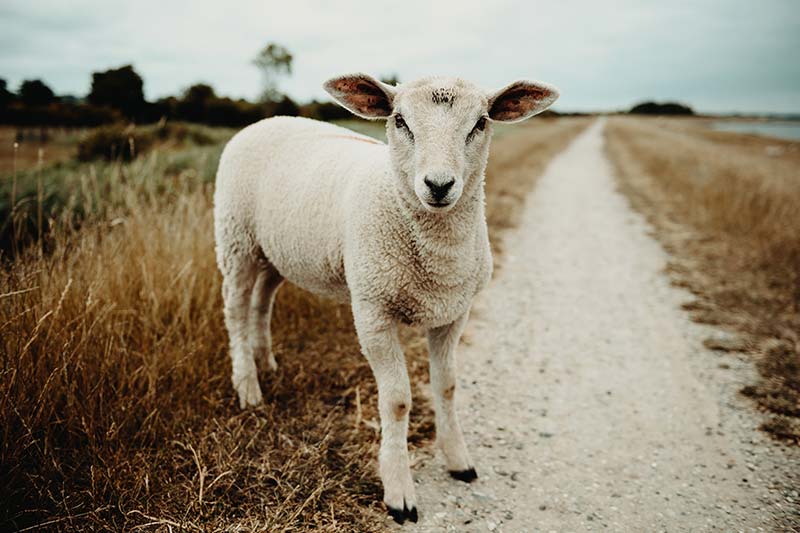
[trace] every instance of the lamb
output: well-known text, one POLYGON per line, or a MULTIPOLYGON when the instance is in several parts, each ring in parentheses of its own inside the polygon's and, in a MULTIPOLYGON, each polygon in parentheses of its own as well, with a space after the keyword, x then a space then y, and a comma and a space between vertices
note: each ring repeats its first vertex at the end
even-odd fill
POLYGON ((224 318, 229 335, 233 385, 242 408, 258 405, 263 399, 257 377, 257 358, 274 370, 277 366, 271 348, 270 317, 275 295, 284 279, 319 295, 350 303, 360 346, 376 378, 381 426, 379 469, 388 513, 398 522, 417 521, 417 505, 406 443, 411 397, 408 373, 396 330, 401 322, 427 329, 438 444, 452 477, 469 483, 477 477, 463 438, 455 407, 456 369, 455 352, 474 297, 491 279, 492 262, 484 211, 484 177, 493 122, 518 122, 547 109, 558 97, 558 89, 540 82, 518 81, 490 94, 459 78, 430 77, 393 87, 361 73, 329 79, 323 86, 338 103, 363 119, 385 119, 388 145, 327 123, 302 118, 276 117, 261 121, 240 131, 226 146, 218 168, 214 205, 217 262, 223 276, 224 318))

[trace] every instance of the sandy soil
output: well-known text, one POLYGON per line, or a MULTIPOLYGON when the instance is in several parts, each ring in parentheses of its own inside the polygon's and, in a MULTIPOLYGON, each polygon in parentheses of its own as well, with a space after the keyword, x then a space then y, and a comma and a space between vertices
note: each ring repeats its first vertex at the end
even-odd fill
POLYGON ((611 168, 603 151, 602 120, 592 126, 551 163, 532 195, 520 227, 507 237, 501 273, 478 299, 460 353, 460 412, 465 434, 480 479, 469 485, 449 479, 440 457, 418 452, 413 469, 418 489, 420 523, 402 528, 423 531, 711 531, 790 530, 798 527, 799 453, 775 443, 757 429, 760 417, 737 391, 753 377, 748 361, 705 351, 701 340, 717 332, 690 322, 679 306, 691 296, 671 286, 662 271, 668 257, 648 233, 648 226, 615 189, 611 168))

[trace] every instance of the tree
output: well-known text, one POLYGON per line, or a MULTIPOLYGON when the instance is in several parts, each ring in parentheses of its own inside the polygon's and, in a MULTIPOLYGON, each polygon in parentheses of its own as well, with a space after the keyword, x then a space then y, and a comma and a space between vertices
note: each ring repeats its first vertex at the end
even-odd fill
POLYGON ((695 115, 694 111, 688 106, 673 102, 668 102, 660 103, 649 101, 635 105, 629 112, 631 114, 654 115, 695 115))
POLYGON ((395 86, 399 84, 399 78, 398 78, 397 74, 393 74, 385 76, 384 76, 380 78, 380 81, 389 85, 395 86))
POLYGON ((204 122, 210 125, 220 126, 239 127, 250 124, 264 118, 264 106, 248 102, 244 100, 235 101, 228 98, 215 98, 208 101, 206 106, 204 122))
POLYGON ((207 108, 209 103, 217 98, 213 88, 209 85, 205 84, 196 84, 185 90, 182 98, 177 105, 177 113, 180 119, 195 122, 204 122, 207 108))
POLYGON ((5 79, 0 79, 0 109, 4 109, 12 102, 14 98, 14 94, 7 89, 7 83, 5 79))
POLYGON ((274 106, 270 111, 270 116, 297 116, 300 114, 300 110, 297 104, 290 98, 284 95, 280 101, 276 102, 274 106))
POLYGON ((253 63, 262 73, 263 83, 264 88, 262 92, 261 100, 264 102, 272 102, 280 100, 282 95, 278 89, 278 79, 283 75, 290 75, 292 71, 292 66, 293 56, 284 46, 274 43, 269 43, 266 47, 261 50, 258 55, 254 58, 253 63))
POLYGON ((145 107, 145 102, 143 90, 143 80, 134 70, 131 64, 122 67, 92 74, 92 84, 91 91, 88 97, 89 102, 95 105, 111 107, 120 111, 127 117, 133 119, 142 113, 145 107))
POLYGON ((203 102, 216 97, 215 91, 210 85, 201 83, 190 86, 184 93, 183 99, 186 101, 199 102, 203 102))
POLYGON ((48 105, 56 100, 54 92, 45 84, 40 80, 24 80, 21 85, 19 91, 20 98, 25 106, 30 107, 42 107, 48 105))

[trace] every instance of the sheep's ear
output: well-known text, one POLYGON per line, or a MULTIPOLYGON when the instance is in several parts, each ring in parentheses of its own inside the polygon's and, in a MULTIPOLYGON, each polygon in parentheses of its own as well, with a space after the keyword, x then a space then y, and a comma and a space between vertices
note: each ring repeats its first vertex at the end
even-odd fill
POLYGON ((367 75, 361 74, 352 74, 333 78, 324 83, 323 87, 338 103, 358 116, 369 119, 387 118, 392 112, 392 104, 396 90, 393 86, 381 82, 367 75))
POLYGON ((511 84, 489 96, 489 115, 492 120, 503 122, 516 122, 524 120, 545 110, 559 98, 559 90, 555 87, 541 82, 521 80, 511 84))

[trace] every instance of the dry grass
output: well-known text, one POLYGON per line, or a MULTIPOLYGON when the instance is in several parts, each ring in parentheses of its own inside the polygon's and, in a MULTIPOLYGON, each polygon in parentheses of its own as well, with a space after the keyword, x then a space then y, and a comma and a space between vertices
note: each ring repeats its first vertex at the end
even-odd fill
POLYGON ((762 381, 743 390, 771 415, 763 427, 778 437, 800 442, 800 208, 800 143, 747 135, 709 131, 699 121, 619 118, 610 120, 607 132, 608 149, 617 167, 621 187, 637 208, 647 214, 657 229, 658 236, 675 257, 669 268, 676 283, 690 289, 698 298, 685 306, 697 321, 721 325, 741 337, 730 346, 753 353, 762 381))
MULTIPOLYGON (((32 242, 40 232, 47 233, 50 226, 77 226, 85 219, 102 218, 108 212, 117 208, 134 188, 139 193, 169 192, 175 179, 182 175, 196 182, 212 182, 222 145, 233 134, 233 130, 177 123, 173 124, 143 126, 132 129, 119 126, 107 127, 72 134, 50 130, 54 140, 43 149, 41 165, 0 174, 0 254, 8 255, 32 242), (97 141, 109 130, 125 131, 129 138, 148 139, 148 144, 159 149, 138 157, 133 164, 123 164, 121 157, 110 161, 100 160, 88 164, 77 161, 80 145, 103 146, 97 141), (53 159, 52 143, 63 143, 63 149, 71 154, 71 158, 66 160, 53 159)), ((9 166, 13 166, 14 150, 3 155, 10 157, 9 166)), ((20 158, 24 147, 31 144, 25 141, 17 154, 20 158)))
POLYGON ((53 163, 67 160, 74 156, 76 151, 76 139, 80 134, 78 130, 70 130, 58 128, 48 128, 44 130, 37 128, 22 128, 3 126, 0 129, 0 174, 12 173, 15 167, 19 171, 35 169, 39 160, 39 149, 43 149, 43 156, 46 161, 53 163), (22 130, 23 138, 15 149, 14 144, 17 140, 17 135, 22 130))
MULTIPOLYGON (((185 161, 178 168, 156 152, 145 161, 102 167, 98 182, 113 184, 94 190, 92 202, 102 198, 102 209, 86 210, 83 226, 54 223, 47 254, 31 246, 0 274, 0 487, 0 529, 16 529, 46 524, 51 529, 90 530, 309 530, 337 531, 374 530, 384 519, 374 461, 379 440, 375 386, 366 361, 360 355, 348 307, 325 302, 289 285, 280 291, 272 324, 279 372, 260 376, 266 402, 260 408, 240 412, 230 383, 226 335, 221 314, 220 280, 214 260, 210 185, 203 170, 185 161)), ((510 225, 538 171, 581 128, 576 122, 541 121, 497 143, 487 188, 493 232, 510 225)), ((433 418, 424 388, 428 376, 424 345, 418 332, 403 330, 415 400, 410 432, 411 448, 428 445, 433 436, 433 418)))

